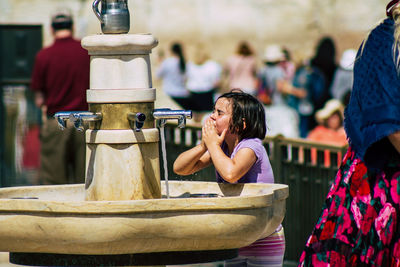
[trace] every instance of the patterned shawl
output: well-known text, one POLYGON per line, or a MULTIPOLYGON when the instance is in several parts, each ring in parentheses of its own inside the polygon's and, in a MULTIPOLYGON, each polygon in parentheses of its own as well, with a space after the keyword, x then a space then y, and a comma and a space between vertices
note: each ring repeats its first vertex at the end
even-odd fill
POLYGON ((385 137, 390 134, 400 130, 400 79, 394 62, 393 43, 394 22, 391 18, 387 18, 371 32, 365 43, 364 50, 360 48, 357 55, 354 70, 354 80, 352 93, 350 102, 345 111, 345 127, 349 142, 358 157, 360 157, 369 167, 381 169, 391 155, 389 150, 394 150, 385 137))

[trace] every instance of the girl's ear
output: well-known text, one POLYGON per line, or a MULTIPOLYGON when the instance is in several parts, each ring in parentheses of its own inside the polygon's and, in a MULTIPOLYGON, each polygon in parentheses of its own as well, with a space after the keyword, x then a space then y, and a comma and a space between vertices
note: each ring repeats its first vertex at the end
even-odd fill
POLYGON ((242 118, 243 124, 243 130, 246 129, 246 122, 244 118, 242 118))

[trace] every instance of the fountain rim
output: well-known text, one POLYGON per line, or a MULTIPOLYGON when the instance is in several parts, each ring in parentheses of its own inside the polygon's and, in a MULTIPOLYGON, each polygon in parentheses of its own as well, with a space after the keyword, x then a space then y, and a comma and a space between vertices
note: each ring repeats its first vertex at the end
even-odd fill
MULTIPOLYGON (((210 198, 203 197, 197 198, 171 198, 135 200, 115 200, 111 201, 107 200, 94 201, 76 200, 63 200, 19 199, 14 197, 4 198, 0 198, 0 212, 5 213, 28 213, 77 214, 83 215, 110 214, 118 215, 131 214, 169 212, 174 212, 181 211, 185 212, 200 211, 222 211, 264 208, 265 207, 273 206, 274 202, 286 199, 289 194, 288 185, 272 184, 274 188, 266 188, 262 189, 256 195, 229 196, 210 198)), ((21 187, 0 188, 1 196, 19 189, 26 189, 31 190, 40 189, 44 191, 69 188, 84 189, 84 184, 73 184, 69 185, 24 186, 21 187)), ((218 183, 204 182, 183 181, 187 183, 217 184, 218 183)), ((257 185, 261 188, 263 184, 243 184, 245 186, 257 187, 257 185)), ((175 181, 170 181, 169 184, 173 186, 183 182, 175 181)), ((32 193, 30 197, 35 197, 32 193)))

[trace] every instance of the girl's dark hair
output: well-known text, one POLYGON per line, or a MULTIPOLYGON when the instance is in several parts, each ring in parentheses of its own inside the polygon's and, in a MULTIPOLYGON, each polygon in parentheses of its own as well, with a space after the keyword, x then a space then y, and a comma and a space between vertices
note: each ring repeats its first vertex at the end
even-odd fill
POLYGON ((180 61, 179 63, 180 63, 179 65, 181 73, 185 73, 186 67, 186 62, 184 57, 183 52, 182 46, 178 43, 174 43, 171 48, 172 53, 178 56, 180 61))
POLYGON ((226 93, 222 95, 218 98, 226 98, 231 101, 232 107, 232 120, 229 129, 231 132, 235 132, 239 135, 241 139, 250 138, 258 138, 262 140, 265 138, 266 132, 266 128, 265 111, 263 105, 256 98, 249 94, 243 92, 239 89, 234 89, 230 92, 226 93), (244 122, 246 123, 246 127, 244 127, 244 122))

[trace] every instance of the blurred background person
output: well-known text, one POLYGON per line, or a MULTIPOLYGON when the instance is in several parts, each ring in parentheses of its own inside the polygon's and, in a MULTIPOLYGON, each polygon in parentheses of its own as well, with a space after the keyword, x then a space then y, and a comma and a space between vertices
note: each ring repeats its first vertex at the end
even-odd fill
POLYGON ((181 44, 176 42, 171 45, 170 49, 171 55, 163 60, 156 72, 156 78, 162 80, 162 89, 166 95, 170 96, 172 99, 184 109, 190 109, 192 105, 191 103, 190 92, 186 88, 186 60, 184 55, 183 48, 181 44))
POLYGON ((227 82, 227 88, 222 88, 222 90, 227 92, 235 88, 241 88, 245 92, 254 96, 258 95, 257 94, 257 69, 256 58, 253 51, 248 43, 244 41, 239 43, 236 53, 228 58, 224 65, 223 69, 223 73, 227 82))
POLYGON ((264 56, 263 61, 264 61, 264 65, 259 72, 259 75, 258 75, 261 85, 269 90, 271 95, 271 103, 276 104, 283 104, 287 105, 288 103, 289 96, 293 95, 297 97, 302 97, 306 94, 304 89, 284 86, 283 85, 287 84, 288 86, 292 82, 291 78, 292 74, 288 73, 286 68, 286 56, 283 51, 282 47, 274 44, 266 47, 264 56))
POLYGON ((330 90, 332 97, 342 102, 345 106, 348 104, 353 84, 353 69, 356 58, 357 51, 354 49, 347 49, 342 54, 339 66, 335 72, 334 76, 330 90))
POLYGON ((322 142, 327 144, 340 145, 346 145, 347 143, 346 137, 343 125, 343 118, 344 106, 340 101, 335 99, 331 99, 325 104, 323 108, 317 111, 315 116, 319 124, 318 126, 311 130, 307 138, 314 141, 322 142))
POLYGON ((263 100, 264 104, 272 104, 277 105, 286 103, 285 97, 282 93, 277 87, 277 82, 286 78, 286 73, 282 63, 285 61, 285 56, 281 47, 276 44, 266 46, 264 54, 262 60, 264 64, 258 72, 258 94, 260 95, 261 92, 266 92, 270 98, 269 102, 263 100))
POLYGON ((287 95, 278 88, 278 84, 288 78, 287 73, 282 63, 286 61, 286 57, 282 49, 282 47, 276 44, 273 44, 266 47, 263 57, 264 66, 259 70, 258 77, 259 81, 258 96, 259 100, 265 104, 265 109, 268 128, 268 135, 274 136, 275 135, 282 135, 286 137, 295 138, 299 137, 298 125, 299 121, 296 111, 287 104, 287 95), (263 94, 268 94, 269 101, 263 100, 263 94))
POLYGON ((89 69, 90 59, 87 51, 81 47, 80 41, 73 38, 73 20, 69 11, 65 10, 54 15, 51 21, 52 33, 54 37, 54 43, 38 52, 35 59, 32 76, 31 89, 35 91, 35 104, 43 110, 43 123, 40 130, 41 147, 39 176, 42 184, 54 184, 83 183, 85 179, 85 150, 86 146, 83 131, 79 132, 73 127, 67 127, 63 132, 59 128, 57 122, 53 116, 56 112, 63 111, 88 110, 86 99, 86 91, 89 87, 89 69))
POLYGON ((196 50, 193 62, 189 62, 187 66, 187 79, 186 84, 187 88, 191 93, 192 102, 191 103, 191 110, 197 112, 203 112, 212 111, 214 104, 214 95, 218 84, 220 80, 222 68, 216 61, 210 59, 209 54, 203 46, 199 46, 196 50))
MULTIPOLYGON (((307 139, 313 141, 331 145, 345 146, 347 142, 346 134, 343 126, 344 114, 344 107, 340 100, 332 99, 327 101, 323 108, 317 111, 315 115, 318 125, 308 133, 307 139)), ((330 167, 330 156, 329 151, 325 151, 325 166, 330 167)), ((315 150, 312 150, 312 161, 315 163, 317 155, 315 150)), ((340 163, 341 156, 342 155, 338 154, 338 163, 340 163)))
POLYGON ((325 102, 332 98, 330 93, 330 89, 333 79, 335 73, 337 68, 336 59, 336 51, 335 44, 332 38, 327 36, 322 38, 318 43, 314 57, 311 59, 310 64, 312 67, 317 69, 323 74, 325 81, 325 85, 322 92, 315 92, 315 95, 313 97, 313 103, 315 111, 320 109, 324 106, 325 102))
POLYGON ((320 40, 316 48, 315 55, 309 60, 305 60, 296 70, 292 83, 285 81, 279 83, 278 86, 279 90, 289 95, 288 104, 297 111, 300 119, 299 128, 301 138, 306 138, 310 130, 317 126, 317 122, 315 118, 315 112, 323 107, 326 101, 331 98, 330 91, 330 85, 336 68, 335 59, 335 47, 331 38, 325 37, 320 40))
POLYGON ((314 117, 315 111, 315 107, 314 103, 318 97, 319 93, 323 91, 325 86, 325 80, 323 75, 318 68, 312 67, 308 62, 302 65, 297 69, 292 82, 287 81, 285 80, 278 83, 279 90, 287 94, 288 96, 288 105, 295 109, 299 117, 299 136, 305 139, 309 131, 317 125, 314 117))
POLYGON ((284 55, 284 59, 285 58, 280 64, 284 70, 286 75, 285 76, 285 80, 289 80, 289 81, 293 80, 296 69, 296 65, 295 64, 292 60, 291 53, 289 49, 285 47, 282 47, 282 51, 284 55))

